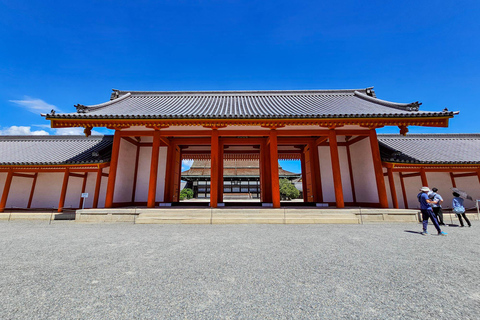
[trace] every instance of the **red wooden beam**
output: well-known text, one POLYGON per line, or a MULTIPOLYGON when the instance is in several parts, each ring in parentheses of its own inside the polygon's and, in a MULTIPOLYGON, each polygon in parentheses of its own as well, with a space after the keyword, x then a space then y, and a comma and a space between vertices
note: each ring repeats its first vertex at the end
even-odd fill
POLYGON ((387 168, 387 172, 389 183, 393 207, 398 209, 399 208, 395 185, 393 173, 391 168, 387 168))
POLYGON ((403 198, 404 202, 404 208, 407 209, 408 209, 408 203, 406 190, 404 182, 404 174, 401 172, 399 173, 401 185, 403 198))
POLYGON ((63 209, 65 201, 68 184, 69 176, 70 176, 68 167, 65 171, 64 176, 60 198, 57 212, 63 212, 63 209))
MULTIPOLYGON (((347 154, 348 165, 349 171, 350 182, 351 186, 352 196, 353 202, 356 203, 356 196, 354 179, 353 172, 353 168, 351 158, 350 148, 350 144, 347 144, 346 148, 347 154)), ((367 137, 363 137, 361 138, 365 138, 367 137)))
POLYGON ((344 208, 344 203, 343 190, 341 178, 340 162, 339 159, 338 149, 335 130, 330 128, 329 142, 331 157, 333 175, 334 187, 335 191, 336 207, 339 208, 344 208))
POLYGON ((115 188, 116 174, 118 163, 118 159, 119 155, 121 132, 118 130, 116 130, 114 136, 112 148, 112 153, 111 157, 109 174, 106 193, 105 208, 111 208, 113 204, 114 190, 115 188))
POLYGON ((154 131, 151 159, 150 175, 149 182, 148 196, 147 205, 148 208, 152 208, 155 207, 155 200, 157 184, 158 164, 159 157, 160 139, 160 131, 154 131))
POLYGON ((28 203, 27 206, 27 208, 31 208, 31 204, 32 202, 35 189, 37 179, 38 175, 38 173, 37 171, 34 175, 34 178, 32 182, 31 190, 28 203))
POLYGON ((388 202, 385 183, 380 153, 379 148, 378 141, 375 129, 371 129, 369 137, 375 173, 376 183, 380 206, 383 208, 388 208, 388 202))
POLYGON ((95 189, 94 194, 94 198, 92 208, 97 208, 98 206, 99 194, 101 186, 101 180, 103 175, 102 172, 103 168, 98 168, 96 179, 95 189))
POLYGON ((277 129, 271 129, 269 139, 270 137, 270 164, 271 170, 272 202, 274 208, 280 208, 280 196, 279 177, 278 156, 277 133, 277 129))
POLYGON ((210 195, 210 204, 211 208, 215 208, 218 206, 219 170, 220 161, 219 156, 219 138, 218 129, 214 128, 211 135, 211 172, 210 195))
POLYGON ((136 189, 138 173, 138 168, 140 151, 140 147, 141 146, 137 145, 136 152, 135 165, 134 172, 133 185, 132 190, 132 194, 131 201, 134 202, 135 200, 136 193, 136 189))

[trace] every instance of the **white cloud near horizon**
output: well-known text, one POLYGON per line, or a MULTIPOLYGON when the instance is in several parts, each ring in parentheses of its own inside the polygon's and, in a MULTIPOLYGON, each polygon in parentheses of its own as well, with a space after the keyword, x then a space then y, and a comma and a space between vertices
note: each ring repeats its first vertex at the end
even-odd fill
POLYGON ((17 105, 26 109, 31 112, 36 114, 43 113, 49 113, 53 109, 57 112, 61 112, 57 107, 46 102, 41 99, 28 97, 29 96, 25 96, 23 100, 8 100, 11 102, 17 104, 17 105))
MULTIPOLYGON (((32 125, 35 126, 49 129, 50 132, 43 130, 32 130, 32 126, 22 126, 0 127, 0 135, 60 135, 84 135, 83 128, 78 127, 72 128, 64 128, 52 129, 48 126, 42 125, 32 125)), ((103 134, 92 129, 92 135, 101 135, 103 134)))
POLYGON ((0 135, 49 135, 49 132, 48 132, 44 130, 36 130, 32 131, 30 126, 10 126, 12 127, 8 127, 0 128, 0 135))

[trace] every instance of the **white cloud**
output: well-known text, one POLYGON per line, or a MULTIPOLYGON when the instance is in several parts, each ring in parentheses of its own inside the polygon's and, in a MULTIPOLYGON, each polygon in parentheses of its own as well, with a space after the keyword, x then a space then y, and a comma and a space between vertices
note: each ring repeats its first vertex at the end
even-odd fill
POLYGON ((49 104, 41 99, 33 98, 26 96, 25 96, 23 100, 10 100, 10 102, 12 102, 22 107, 27 109, 29 111, 36 114, 43 113, 49 113, 53 109, 57 112, 61 112, 56 106, 49 104))
POLYGON ((182 160, 182 164, 181 169, 183 171, 190 169, 191 165, 192 167, 193 161, 194 160, 182 160))
POLYGON ((12 126, 10 127, 0 128, 0 135, 49 135, 48 131, 42 130, 36 130, 32 131, 30 126, 12 126))
MULTIPOLYGON (((82 127, 72 127, 70 128, 59 128, 53 129, 55 135, 84 135, 84 128, 82 127)), ((93 135, 102 135, 102 134, 94 130, 92 130, 91 133, 93 135)))

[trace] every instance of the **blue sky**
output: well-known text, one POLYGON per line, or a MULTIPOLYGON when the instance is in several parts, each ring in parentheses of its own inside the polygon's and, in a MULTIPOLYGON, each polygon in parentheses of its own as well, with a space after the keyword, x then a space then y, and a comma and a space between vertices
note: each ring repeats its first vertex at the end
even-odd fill
MULTIPOLYGON (((479 132, 480 70, 480 1, 473 1, 303 1, 105 1, 20 1, 0 0, 0 134, 69 134, 80 133, 76 129, 62 131, 50 129, 39 113, 52 110, 73 112, 75 104, 97 104, 108 100, 112 88, 127 90, 195 90, 334 89, 375 87, 378 98, 398 102, 422 101, 421 110, 439 111, 445 107, 462 112, 451 121, 449 128, 410 128, 410 132, 466 133, 479 132)), ((378 132, 398 132, 398 128, 384 128, 378 132)), ((100 133, 106 133, 106 129, 96 129, 100 133)))

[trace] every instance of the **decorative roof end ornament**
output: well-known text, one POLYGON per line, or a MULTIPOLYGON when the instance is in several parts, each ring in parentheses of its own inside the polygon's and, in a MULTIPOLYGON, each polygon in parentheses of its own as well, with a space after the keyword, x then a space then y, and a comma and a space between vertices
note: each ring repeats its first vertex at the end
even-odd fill
POLYGON ((50 112, 50 115, 55 115, 55 111, 53 108, 50 112))
POLYGON ((421 103, 417 101, 418 102, 414 102, 408 105, 407 108, 408 111, 417 111, 419 110, 419 106, 423 103, 421 103))
POLYGON ((77 108, 77 113, 86 113, 88 109, 86 106, 80 104, 76 104, 78 105, 75 105, 76 110, 77 108))
POLYGON ((112 89, 113 92, 111 94, 110 100, 114 100, 118 98, 119 96, 119 91, 121 90, 116 89, 112 89))

